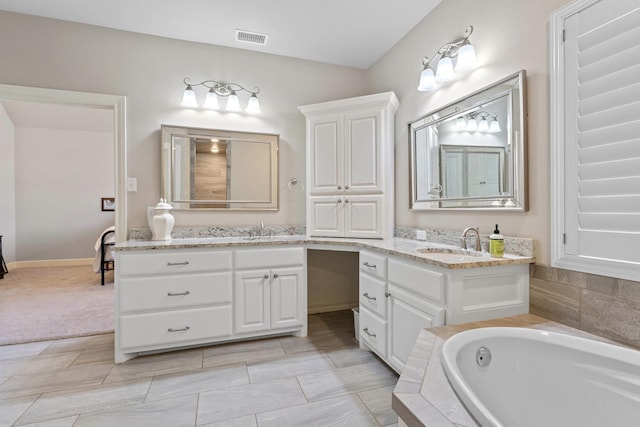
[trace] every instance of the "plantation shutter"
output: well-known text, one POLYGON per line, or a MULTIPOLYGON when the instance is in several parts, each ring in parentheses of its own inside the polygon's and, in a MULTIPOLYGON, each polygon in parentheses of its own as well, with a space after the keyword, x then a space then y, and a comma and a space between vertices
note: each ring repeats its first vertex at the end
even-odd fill
POLYGON ((592 4, 565 20, 564 141, 564 212, 565 254, 580 258, 587 267, 581 270, 603 274, 640 280, 640 5, 637 0, 601 0, 592 4), (627 272, 621 275, 615 273, 622 270, 627 272))

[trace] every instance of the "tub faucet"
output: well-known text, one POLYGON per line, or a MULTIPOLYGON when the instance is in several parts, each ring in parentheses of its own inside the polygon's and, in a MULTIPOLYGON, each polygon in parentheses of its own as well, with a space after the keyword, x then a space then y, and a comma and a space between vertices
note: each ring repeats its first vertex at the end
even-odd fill
POLYGON ((478 228, 470 227, 468 227, 463 231, 462 236, 462 249, 467 249, 467 247, 466 238, 469 233, 475 234, 475 250, 479 252, 482 251, 481 246, 479 233, 478 228))

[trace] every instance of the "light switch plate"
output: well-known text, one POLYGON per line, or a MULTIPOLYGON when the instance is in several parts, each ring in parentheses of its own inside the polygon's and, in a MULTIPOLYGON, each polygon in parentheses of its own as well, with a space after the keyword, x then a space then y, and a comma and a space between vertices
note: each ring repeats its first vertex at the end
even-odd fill
POLYGON ((426 231, 422 230, 416 230, 416 239, 419 240, 426 241, 426 231))
POLYGON ((126 183, 127 191, 130 192, 136 192, 137 190, 137 178, 128 178, 126 179, 126 183))

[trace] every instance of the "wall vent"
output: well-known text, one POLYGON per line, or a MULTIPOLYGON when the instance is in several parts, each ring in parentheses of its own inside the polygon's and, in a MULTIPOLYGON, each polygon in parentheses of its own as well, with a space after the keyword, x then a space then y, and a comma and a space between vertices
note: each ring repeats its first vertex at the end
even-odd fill
POLYGON ((250 31, 235 29, 236 37, 236 41, 245 43, 249 43, 263 46, 267 44, 268 34, 264 34, 250 31))

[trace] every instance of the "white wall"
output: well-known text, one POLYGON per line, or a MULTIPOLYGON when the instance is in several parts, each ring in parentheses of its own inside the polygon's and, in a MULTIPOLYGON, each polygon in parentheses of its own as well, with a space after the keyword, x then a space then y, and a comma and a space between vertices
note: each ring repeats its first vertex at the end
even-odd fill
POLYGON ((16 230, 15 207, 15 128, 1 102, 0 103, 0 236, 2 234, 3 256, 7 264, 16 261, 16 230))
POLYGON ((293 177, 304 180, 305 170, 305 121, 297 106, 365 94, 367 90, 366 71, 238 49, 187 42, 5 12, 0 12, 0 39, 12 42, 0 44, 0 58, 11 58, 0 66, 0 82, 11 84, 122 95, 127 96, 127 140, 128 176, 138 178, 138 193, 128 193, 128 226, 147 227, 146 206, 155 206, 160 196, 160 125, 164 124, 271 133, 280 134, 280 210, 276 212, 207 212, 175 213, 177 226, 196 225, 255 224, 262 219, 268 224, 302 224, 305 220, 304 193, 288 192, 286 184, 293 177), (259 85, 262 114, 258 116, 185 109, 180 106, 184 76, 196 82, 208 79, 236 82, 251 87, 259 85))
POLYGON ((15 130, 16 151, 15 155, 16 177, 15 181, 16 201, 16 257, 18 261, 84 258, 90 258, 95 255, 94 244, 97 238, 106 227, 113 225, 114 212, 101 212, 100 197, 114 197, 114 154, 113 133, 103 132, 23 127, 17 126, 15 130))
POLYGON ((440 5, 370 69, 369 75, 372 92, 394 90, 401 101, 396 118, 396 224, 401 226, 461 230, 468 226, 479 226, 481 233, 490 234, 494 224, 499 223, 501 232, 508 236, 530 237, 536 239, 538 263, 550 265, 549 130, 549 115, 548 24, 550 13, 569 2, 565 0, 515 1, 511 0, 488 0, 480 2, 465 0, 444 0, 440 5), (520 70, 527 70, 528 114, 529 211, 525 213, 465 212, 416 212, 409 210, 409 175, 405 172, 408 161, 408 138, 407 123, 438 108, 520 70), (478 68, 449 83, 434 92, 420 92, 416 90, 422 66, 420 61, 423 56, 432 56, 443 43, 462 37, 467 25, 474 25, 474 30, 471 39, 476 49, 480 64, 478 68))

